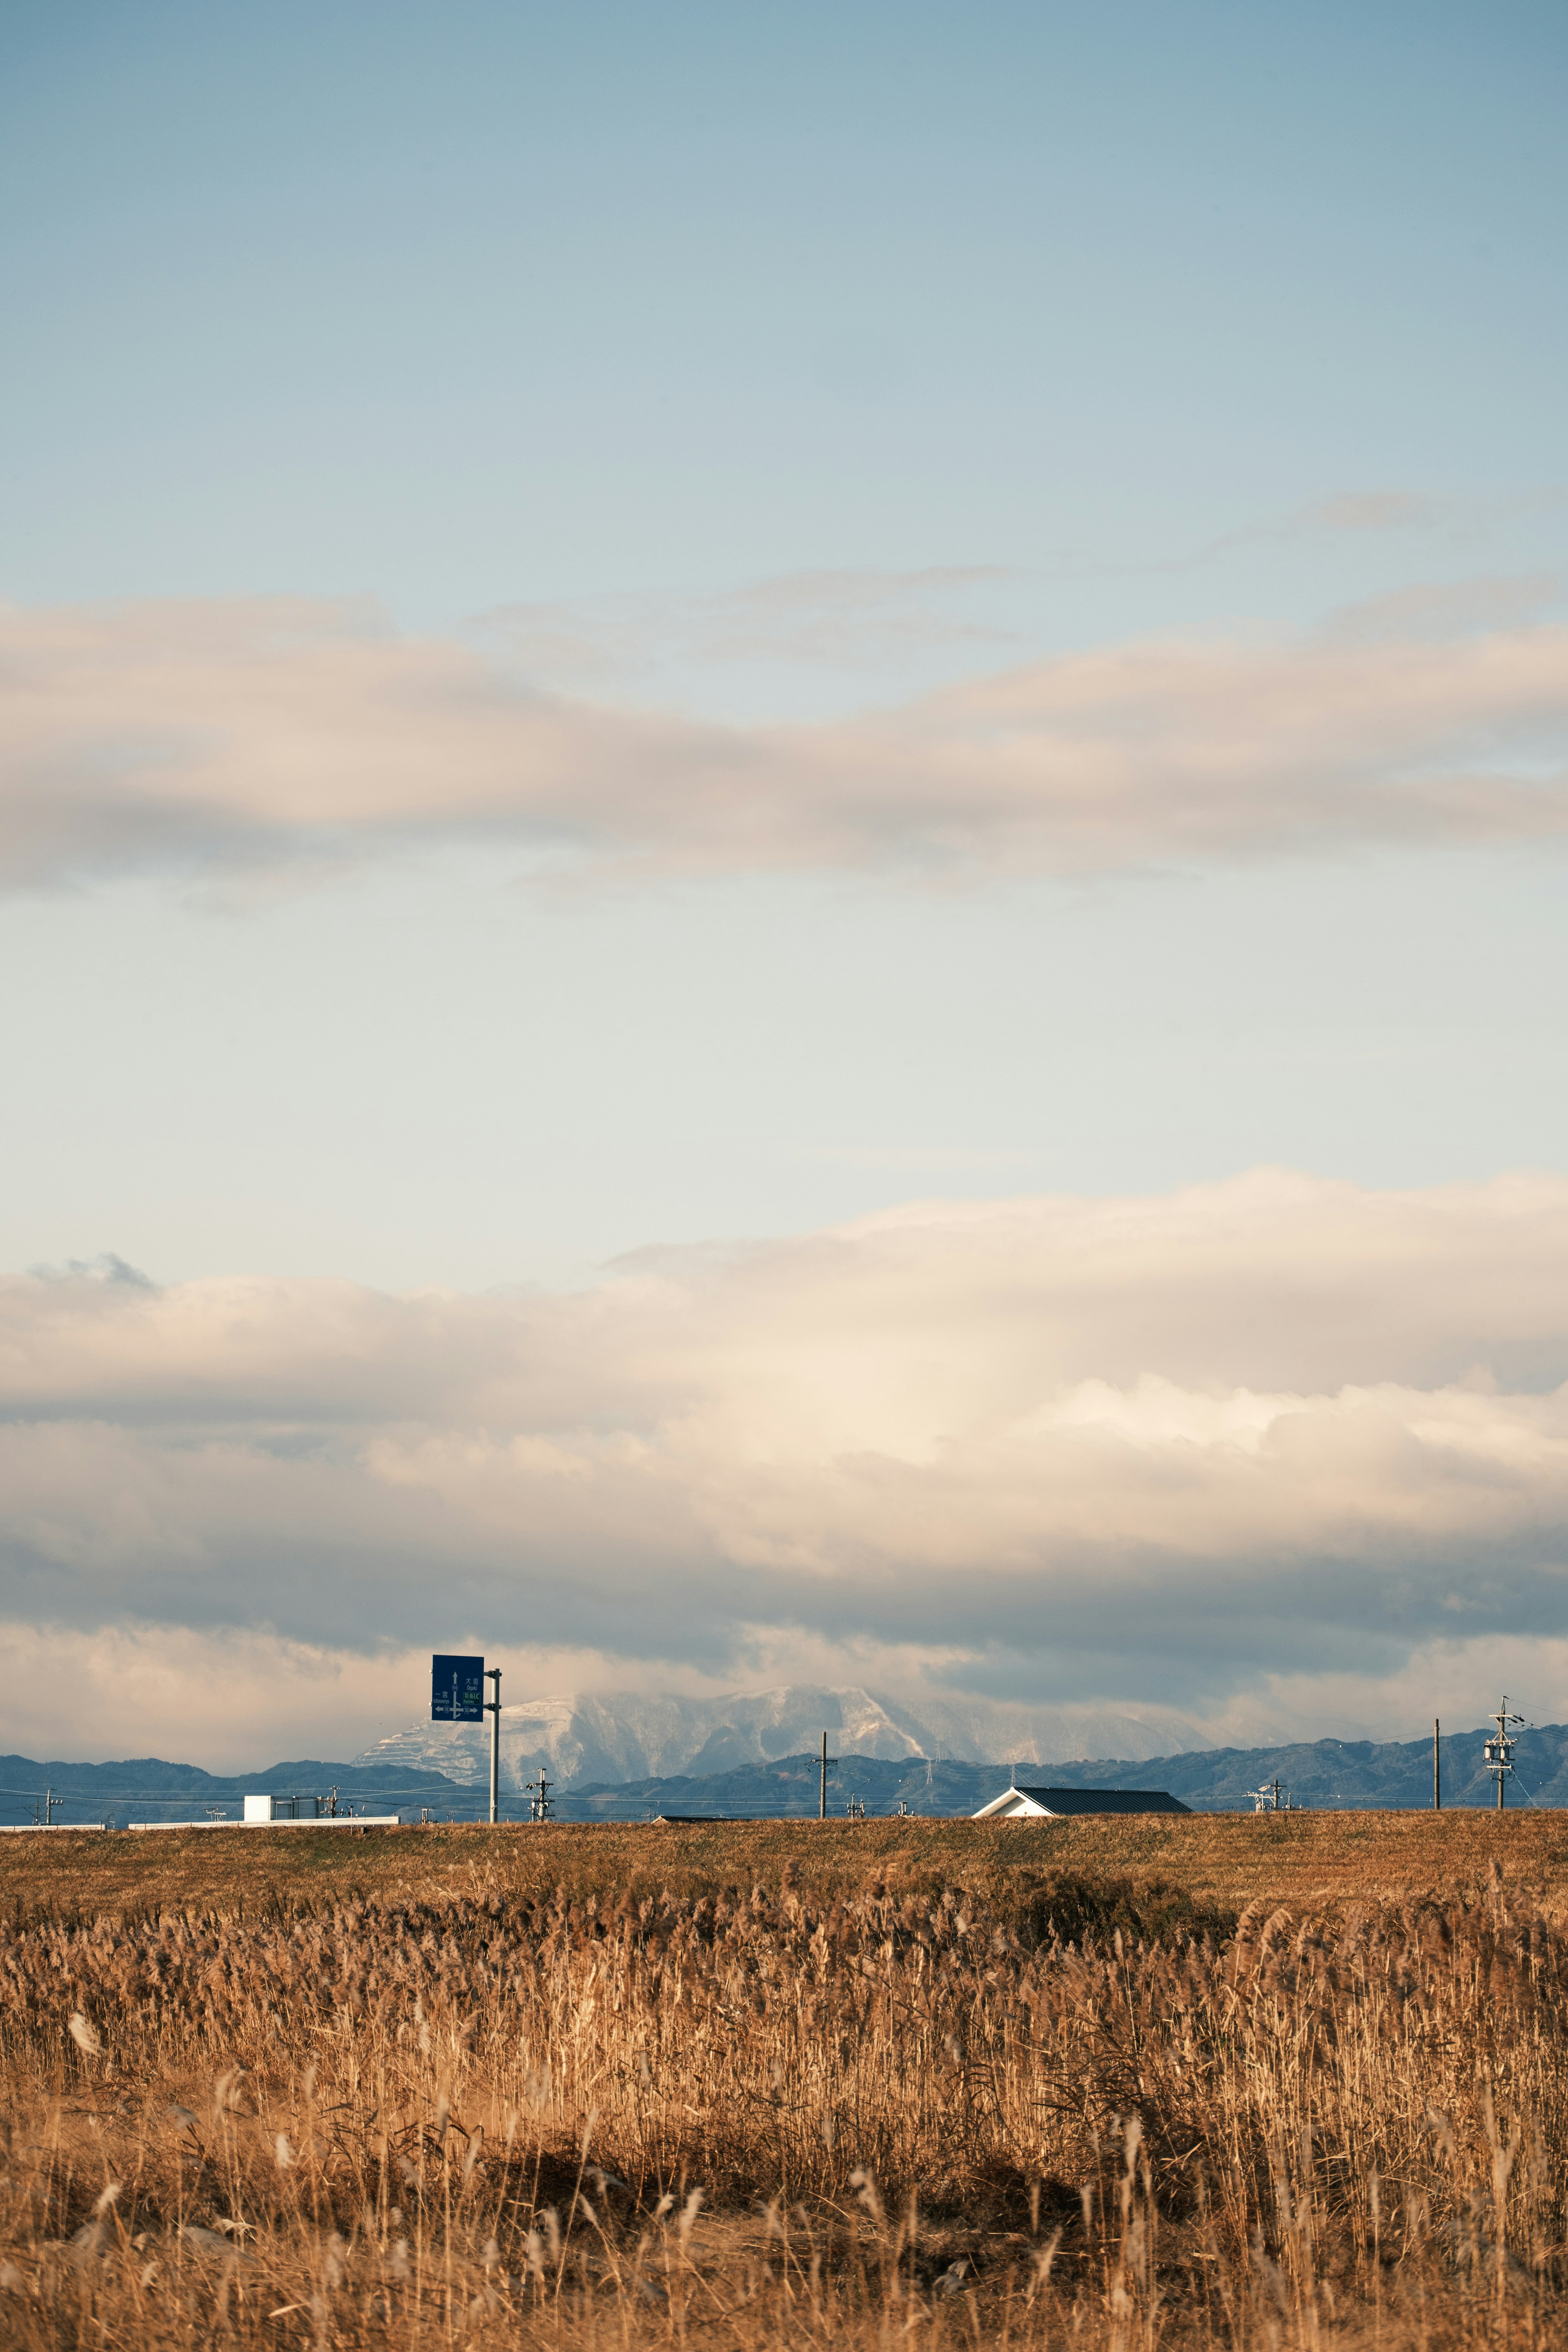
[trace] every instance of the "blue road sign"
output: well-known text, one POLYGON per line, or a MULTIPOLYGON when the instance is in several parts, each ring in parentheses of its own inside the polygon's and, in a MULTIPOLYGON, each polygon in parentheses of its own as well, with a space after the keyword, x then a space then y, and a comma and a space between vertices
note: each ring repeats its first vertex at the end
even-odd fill
POLYGON ((481 1723, 484 1712, 483 1701, 484 1657, 433 1654, 431 1720, 481 1723))

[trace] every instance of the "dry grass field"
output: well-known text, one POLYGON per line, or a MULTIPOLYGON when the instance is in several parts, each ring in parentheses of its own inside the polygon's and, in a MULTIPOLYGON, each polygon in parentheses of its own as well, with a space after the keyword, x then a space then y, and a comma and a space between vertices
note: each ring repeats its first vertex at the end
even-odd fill
POLYGON ((921 1821, 715 1822, 666 1827, 638 1824, 458 1825, 351 1832, 302 1826, 137 1834, 79 1832, 0 1837, 0 1916, 165 1915, 193 1909, 226 1917, 359 1895, 437 1898, 484 1880, 511 1901, 564 1887, 578 1895, 617 1890, 714 1895, 730 1885, 776 1891, 791 1870, 805 1874, 820 1901, 879 1877, 910 1893, 962 1889, 1013 1916, 1026 1916, 1040 1892, 1068 1881, 1168 1908, 1231 1918, 1252 1902, 1311 1908, 1369 1898, 1438 1899, 1482 1883, 1495 1856, 1513 1886, 1545 1903, 1568 1887, 1568 1813, 1523 1810, 1499 1815, 1479 1811, 1077 1818, 1054 1824, 921 1821))
POLYGON ((1058 1825, 847 1822, 71 1836, 0 1840, 0 2342, 23 2346, 432 2347, 477 2340, 551 2347, 1008 2342, 1024 2347, 1432 2345, 1568 2337, 1568 1936, 1560 1916, 1568 1824, 1547 1813, 1085 1820, 1058 1825))

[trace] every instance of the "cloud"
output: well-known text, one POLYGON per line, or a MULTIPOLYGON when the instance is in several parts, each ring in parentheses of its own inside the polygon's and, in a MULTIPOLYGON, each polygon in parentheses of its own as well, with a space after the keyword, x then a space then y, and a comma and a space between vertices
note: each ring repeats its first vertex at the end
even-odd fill
POLYGON ((1429 497, 1405 491, 1347 493, 1325 501, 1308 510, 1305 520, 1331 531, 1358 533, 1427 528, 1437 519, 1441 511, 1437 502, 1429 497))
POLYGON ((1400 590, 1343 608, 1332 616, 1324 634, 1332 641, 1403 644, 1422 641, 1442 645, 1483 630, 1513 629, 1535 618, 1561 592, 1562 583, 1556 574, 1539 572, 1521 575, 1479 577, 1454 583, 1426 583, 1400 590))
POLYGON ((933 651, 1014 643, 1016 633, 979 620, 964 610, 967 597, 1019 576, 999 566, 945 566, 904 572, 841 569, 779 575, 724 592, 595 596, 569 604, 522 604, 496 609, 474 625, 474 638, 552 683, 603 691, 616 681, 647 680, 672 668, 741 665, 858 670, 896 669, 933 651))
POLYGON ((1477 1188, 1384 1195, 1271 1171, 1162 1199, 919 1205, 794 1242, 639 1255, 575 1296, 381 1296, 342 1282, 214 1280, 157 1290, 78 1275, 16 1276, 0 1286, 0 1619, 83 1630, 173 1628, 201 1640, 269 1639, 332 1656, 391 1654, 466 1638, 594 1652, 618 1680, 636 1671, 752 1679, 758 1656, 917 1654, 951 1687, 1207 1714, 1254 1705, 1273 1678, 1331 1688, 1402 1674, 1431 1646, 1568 1638, 1568 1181, 1523 1176, 1477 1188))
POLYGON ((0 880, 14 886, 124 869, 224 870, 362 856, 389 843, 457 835, 501 839, 545 860, 655 874, 795 868, 1060 875, 1342 850, 1364 844, 1492 843, 1557 838, 1568 818, 1568 628, 1517 625, 1447 642, 1377 630, 1281 644, 1149 640, 1018 667, 844 721, 744 727, 540 694, 500 662, 455 643, 399 637, 360 607, 276 601, 19 612, 0 616, 0 880))

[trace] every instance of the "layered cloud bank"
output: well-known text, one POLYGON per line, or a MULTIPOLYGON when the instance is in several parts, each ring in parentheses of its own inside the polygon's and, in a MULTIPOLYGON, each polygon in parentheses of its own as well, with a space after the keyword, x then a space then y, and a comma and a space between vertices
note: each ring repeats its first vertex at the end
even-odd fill
POLYGON ((0 1614, 18 1624, 309 1645, 313 1657, 415 1652, 465 1640, 593 1655, 615 1682, 678 1670, 734 1681, 855 1657, 855 1679, 1208 1716, 1267 1685, 1298 1693, 1401 1675, 1418 1650, 1568 1633, 1568 1181, 1521 1177, 1475 1189, 1380 1195, 1270 1171, 1160 1200, 917 1206, 799 1241, 640 1257, 578 1296, 381 1296, 335 1282, 205 1281, 164 1290, 88 1274, 16 1276, 0 1286, 0 1614))
POLYGON ((940 872, 1071 874, 1381 842, 1516 841, 1559 835, 1568 816, 1568 629, 1517 626, 1447 643, 1398 633, 1398 622, 1291 643, 1141 643, 1021 667, 850 721, 750 728, 552 697, 458 643, 399 638, 361 607, 282 599, 0 614, 0 881, 13 886, 108 870, 207 868, 360 854, 378 843, 455 833, 502 835, 545 857, 660 872, 891 867, 940 872))

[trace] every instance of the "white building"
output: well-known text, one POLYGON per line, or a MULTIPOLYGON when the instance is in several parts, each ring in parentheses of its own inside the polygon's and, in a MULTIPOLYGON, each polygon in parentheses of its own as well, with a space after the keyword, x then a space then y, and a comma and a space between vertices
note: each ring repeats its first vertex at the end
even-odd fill
POLYGON ((1048 1820, 1087 1814, 1188 1814, 1192 1810, 1167 1792, 1118 1789, 1071 1789, 1014 1785, 971 1817, 975 1820, 1048 1820))

